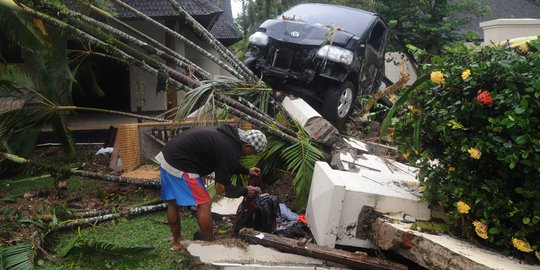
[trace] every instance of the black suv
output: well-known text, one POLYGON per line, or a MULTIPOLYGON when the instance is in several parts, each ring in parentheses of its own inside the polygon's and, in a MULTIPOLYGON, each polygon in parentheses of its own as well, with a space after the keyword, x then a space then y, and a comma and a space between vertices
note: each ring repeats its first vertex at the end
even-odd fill
POLYGON ((351 112, 357 95, 366 96, 377 92, 384 74, 384 56, 387 40, 387 24, 376 14, 353 8, 326 4, 301 4, 291 8, 275 19, 267 20, 261 24, 257 32, 249 37, 249 45, 246 54, 245 64, 272 87, 302 97, 323 115, 327 119, 335 124, 343 124, 351 112))

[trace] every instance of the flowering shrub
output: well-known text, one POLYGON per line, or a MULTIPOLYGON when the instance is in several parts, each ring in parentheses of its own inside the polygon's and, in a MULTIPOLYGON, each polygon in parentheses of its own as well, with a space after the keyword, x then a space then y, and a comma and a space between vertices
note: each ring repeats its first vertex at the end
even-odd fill
POLYGON ((515 48, 508 46, 489 46, 482 48, 468 48, 462 45, 448 49, 444 56, 434 57, 431 65, 424 66, 430 70, 427 76, 408 92, 409 104, 399 115, 399 121, 395 121, 393 136, 399 145, 404 157, 409 159, 420 167, 420 179, 425 186, 425 198, 444 207, 457 232, 470 239, 498 249, 504 253, 538 263, 540 259, 540 56, 540 43, 538 39, 515 48))

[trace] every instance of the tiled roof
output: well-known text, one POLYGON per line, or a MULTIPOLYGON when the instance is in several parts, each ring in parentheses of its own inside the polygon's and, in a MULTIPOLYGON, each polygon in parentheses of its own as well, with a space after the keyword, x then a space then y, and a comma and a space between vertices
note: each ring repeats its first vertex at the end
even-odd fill
POLYGON ((226 46, 232 45, 234 43, 240 40, 242 37, 241 33, 237 30, 235 26, 231 8, 231 0, 209 0, 215 5, 219 6, 223 11, 223 12, 219 17, 217 21, 211 29, 210 32, 221 42, 226 46))
POLYGON ((470 18, 470 24, 464 25, 461 29, 463 33, 472 32, 478 32, 478 38, 483 39, 483 30, 480 28, 479 23, 492 20, 506 18, 529 18, 540 19, 540 6, 529 1, 525 0, 514 0, 510 1, 506 0, 484 0, 485 4, 491 7, 491 13, 486 16, 470 18))
MULTIPOLYGON (((168 0, 154 0, 150 1, 130 0, 124 0, 125 3, 151 17, 171 17, 178 16, 177 11, 171 5, 168 0)), ((222 10, 219 6, 214 4, 212 0, 177 0, 180 5, 192 16, 204 16, 222 12, 222 10)), ((122 8, 118 8, 119 17, 125 18, 136 17, 134 13, 122 8)))

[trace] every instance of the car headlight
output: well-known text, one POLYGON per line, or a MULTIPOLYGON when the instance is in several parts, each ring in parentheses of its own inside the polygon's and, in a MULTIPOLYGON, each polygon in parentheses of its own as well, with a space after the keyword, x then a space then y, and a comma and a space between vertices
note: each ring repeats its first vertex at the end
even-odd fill
POLYGON ((249 37, 249 42, 255 45, 262 46, 266 46, 268 43, 268 35, 262 32, 256 32, 249 37))
POLYGON ((343 63, 347 65, 351 64, 353 59, 354 55, 352 51, 335 46, 331 45, 325 45, 319 49, 316 56, 327 59, 331 61, 336 62, 343 63))

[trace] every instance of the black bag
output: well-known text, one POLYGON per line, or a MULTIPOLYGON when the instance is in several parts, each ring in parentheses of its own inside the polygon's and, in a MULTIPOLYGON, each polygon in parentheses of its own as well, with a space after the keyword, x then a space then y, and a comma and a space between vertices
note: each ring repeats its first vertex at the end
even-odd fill
POLYGON ((244 198, 243 202, 240 205, 237 212, 237 218, 233 228, 234 235, 237 236, 241 228, 252 228, 259 231, 270 233, 275 232, 277 225, 277 218, 280 214, 279 204, 276 196, 267 194, 263 194, 253 198, 244 198))

